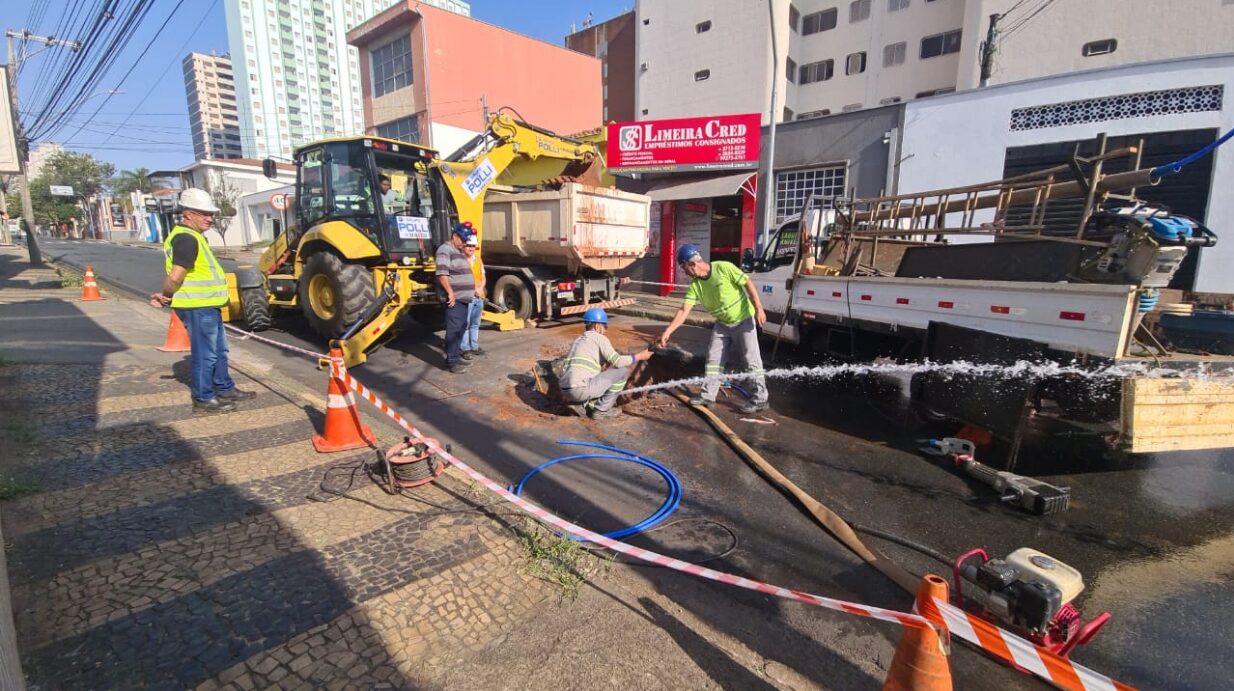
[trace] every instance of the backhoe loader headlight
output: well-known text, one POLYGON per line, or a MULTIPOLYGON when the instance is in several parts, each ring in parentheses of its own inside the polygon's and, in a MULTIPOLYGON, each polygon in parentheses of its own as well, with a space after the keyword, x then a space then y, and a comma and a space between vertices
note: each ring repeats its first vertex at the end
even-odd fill
POLYGON ((407 266, 411 265, 412 261, 412 260, 410 256, 404 256, 402 259, 402 264, 406 266, 407 266))

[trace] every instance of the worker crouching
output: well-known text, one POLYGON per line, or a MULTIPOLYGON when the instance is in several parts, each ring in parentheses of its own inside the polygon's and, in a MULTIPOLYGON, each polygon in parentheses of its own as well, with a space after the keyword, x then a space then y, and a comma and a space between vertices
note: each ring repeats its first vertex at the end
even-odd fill
POLYGON ((615 406, 616 400, 625 387, 634 363, 650 359, 652 350, 646 349, 632 355, 623 355, 616 352, 606 334, 608 318, 603 308, 593 307, 584 313, 585 332, 574 341, 566 358, 560 382, 562 397, 579 416, 589 413, 593 419, 606 419, 620 415, 620 409, 615 406))

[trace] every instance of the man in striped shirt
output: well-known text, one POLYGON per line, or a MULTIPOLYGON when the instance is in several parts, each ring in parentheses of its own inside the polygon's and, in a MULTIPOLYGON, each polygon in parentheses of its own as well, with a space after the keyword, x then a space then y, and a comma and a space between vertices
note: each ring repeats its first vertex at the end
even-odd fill
POLYGON ((593 419, 605 419, 620 416, 620 410, 614 406, 617 397, 625 387, 634 362, 649 360, 652 354, 648 348, 632 355, 623 355, 616 352, 606 334, 608 319, 605 311, 597 306, 587 310, 584 315, 585 331, 572 345, 564 364, 564 372, 559 382, 563 397, 573 410, 582 417, 589 410, 593 419))

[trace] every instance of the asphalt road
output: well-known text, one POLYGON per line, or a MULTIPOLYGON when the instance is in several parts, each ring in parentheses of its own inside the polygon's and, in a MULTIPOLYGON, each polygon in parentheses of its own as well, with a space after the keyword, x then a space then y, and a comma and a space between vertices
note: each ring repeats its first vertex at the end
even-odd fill
MULTIPOLYGON (((1122 681, 1146 688, 1234 688, 1234 587, 1234 451, 1220 451, 1110 460, 1060 439, 1033 438, 1020 465, 1068 469, 1042 478, 1073 489, 1072 509, 1043 519, 1002 504, 986 488, 915 452, 914 438, 934 431, 906 422, 901 381, 873 376, 843 381, 774 382, 772 426, 746 422, 725 402, 719 414, 780 470, 851 522, 889 531, 954 556, 979 546, 1000 557, 1023 545, 1037 548, 1081 570, 1087 587, 1076 604, 1088 618, 1108 609, 1114 617, 1089 645, 1074 654, 1076 660, 1122 681)), ((545 460, 575 452, 556 441, 576 439, 619 445, 663 462, 681 479, 685 495, 674 519, 687 519, 630 541, 696 561, 724 554, 707 565, 802 590, 887 607, 907 610, 911 600, 833 541, 721 443, 698 417, 663 396, 636 401, 621 420, 605 425, 565 416, 523 383, 535 359, 561 352, 580 329, 575 325, 500 333, 484 331, 480 341, 490 354, 464 376, 442 371, 441 336, 408 320, 402 334, 352 374, 482 472, 511 483, 545 460)), ((852 660, 886 654, 899 633, 891 628, 645 568, 645 577, 711 625, 828 688, 870 687, 881 682, 852 660)), ((662 501, 665 483, 649 471, 613 461, 587 461, 557 466, 528 482, 527 495, 560 514, 602 531, 639 521, 662 501)), ((155 250, 91 242, 43 241, 45 257, 78 266, 91 263, 100 278, 149 294, 162 284, 163 256, 155 250)), ((952 660, 959 688, 1041 688, 1040 684, 962 647, 952 660)), ((277 371, 310 387, 325 387, 324 376, 302 357, 261 344, 248 345, 276 363, 277 371)), ((266 335, 300 347, 324 348, 296 314, 287 314, 266 335)), ((614 319, 615 342, 628 349, 657 335, 662 325, 643 320, 614 319)), ((948 569, 913 550, 869 539, 912 572, 948 574, 948 569)), ((700 351, 706 332, 690 327, 681 330, 684 345, 700 351)))

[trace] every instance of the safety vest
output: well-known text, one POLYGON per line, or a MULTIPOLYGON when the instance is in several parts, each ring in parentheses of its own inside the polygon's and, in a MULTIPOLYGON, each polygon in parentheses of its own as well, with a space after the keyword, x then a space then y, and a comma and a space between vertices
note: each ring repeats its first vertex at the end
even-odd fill
POLYGON ((193 235, 198 244, 199 250, 193 267, 187 273, 181 286, 173 295, 171 304, 172 308, 197 308, 220 307, 227 304, 229 300, 228 288, 224 272, 202 235, 193 230, 177 224, 168 235, 164 244, 166 272, 170 273, 173 265, 172 240, 178 235, 187 233, 193 235))

